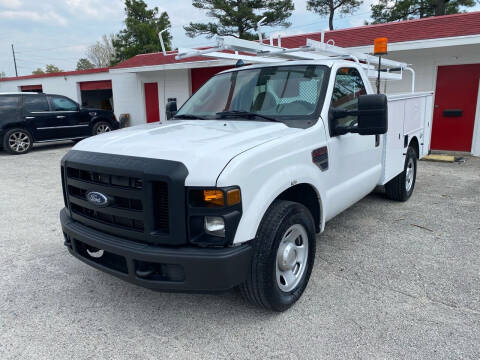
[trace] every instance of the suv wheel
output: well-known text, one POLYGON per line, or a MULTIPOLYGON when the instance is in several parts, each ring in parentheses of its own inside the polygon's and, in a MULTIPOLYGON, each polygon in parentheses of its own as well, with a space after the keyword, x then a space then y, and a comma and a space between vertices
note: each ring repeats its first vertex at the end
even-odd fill
POLYGON ((250 274, 244 284, 240 285, 240 290, 244 298, 255 305, 276 311, 285 311, 290 307, 300 298, 308 283, 314 262, 315 252, 315 229, 313 219, 308 209, 301 204, 289 201, 278 200, 273 203, 263 219, 253 245, 254 251, 250 274))
POLYGON ((101 122, 96 123, 93 128, 92 135, 96 135, 112 131, 112 128, 110 123, 101 121, 101 122))
POLYGON ((33 145, 33 139, 30 133, 24 129, 17 128, 9 130, 5 133, 3 144, 3 148, 8 152, 15 155, 24 154, 30 151, 33 145))

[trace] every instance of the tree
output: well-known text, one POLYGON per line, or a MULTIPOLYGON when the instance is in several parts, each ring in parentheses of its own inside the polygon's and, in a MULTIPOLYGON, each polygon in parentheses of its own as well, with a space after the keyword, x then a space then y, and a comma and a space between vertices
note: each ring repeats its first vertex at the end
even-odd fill
POLYGON ((210 38, 216 35, 223 36, 228 35, 251 40, 256 38, 255 30, 258 22, 265 16, 264 26, 278 26, 287 27, 291 25, 287 20, 291 15, 294 8, 293 0, 193 0, 192 5, 197 8, 208 11, 206 15, 216 20, 214 22, 202 23, 191 23, 183 28, 187 35, 192 38, 201 35, 206 35, 210 38))
POLYGON ((45 73, 53 73, 62 72, 63 70, 52 64, 47 64, 45 68, 45 73))
POLYGON ((91 63, 88 59, 84 58, 80 58, 77 63, 76 70, 86 70, 94 68, 94 64, 91 63))
POLYGON ((108 35, 103 35, 101 40, 96 42, 93 46, 88 47, 86 55, 89 61, 97 68, 106 67, 110 66, 113 62, 115 57, 115 50, 113 44, 114 34, 108 35))
POLYGON ((309 10, 317 13, 320 15, 329 15, 329 29, 332 30, 334 29, 333 24, 333 20, 335 12, 339 12, 339 13, 344 15, 351 14, 361 5, 362 1, 356 0, 307 0, 307 10, 309 10))
POLYGON ((436 16, 459 13, 462 7, 470 7, 475 6, 477 0, 396 0, 392 2, 391 0, 379 0, 378 3, 371 5, 373 23, 383 23, 395 21, 436 16))
POLYGON ((167 31, 162 34, 166 49, 170 50, 171 36, 168 30, 171 28, 170 20, 166 12, 159 13, 158 7, 147 9, 146 3, 142 0, 125 0, 125 11, 126 15, 125 24, 125 28, 118 33, 113 40, 113 44, 115 51, 115 63, 125 60, 139 54, 157 52, 161 50, 161 46, 158 36, 159 31, 166 29, 167 31))
POLYGON ((32 71, 32 74, 36 75, 48 73, 53 73, 62 72, 63 70, 52 64, 48 64, 45 66, 45 70, 38 68, 36 70, 32 71))

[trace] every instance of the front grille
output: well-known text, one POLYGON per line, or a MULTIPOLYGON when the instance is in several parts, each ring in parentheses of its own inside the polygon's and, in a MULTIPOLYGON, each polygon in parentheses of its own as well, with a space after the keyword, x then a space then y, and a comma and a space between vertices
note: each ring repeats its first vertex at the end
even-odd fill
POLYGON ((74 168, 69 167, 67 170, 67 177, 98 184, 116 186, 132 188, 137 189, 143 189, 143 183, 142 179, 134 177, 124 176, 112 175, 74 168))
MULTIPOLYGON (((145 213, 144 198, 145 192, 143 180, 136 177, 116 175, 79 169, 68 166, 66 170, 67 182, 67 196, 71 212, 77 215, 80 221, 86 225, 113 234, 118 234, 118 230, 122 230, 123 236, 135 240, 143 241, 141 237, 145 234, 145 218, 149 215, 145 213), (87 201, 87 194, 91 191, 97 191, 108 197, 111 203, 105 207, 100 207, 87 201)), ((153 185, 154 211, 155 215, 154 226, 154 231, 167 233, 169 228, 168 197, 168 186, 166 182, 154 181, 153 185)))
POLYGON ((71 150, 62 160, 62 178, 67 208, 72 219, 94 230, 140 243, 160 245, 183 245, 187 243, 185 216, 185 180, 189 172, 182 163, 168 160, 146 158, 71 150), (92 197, 88 201, 87 196, 91 192, 99 193, 92 197))

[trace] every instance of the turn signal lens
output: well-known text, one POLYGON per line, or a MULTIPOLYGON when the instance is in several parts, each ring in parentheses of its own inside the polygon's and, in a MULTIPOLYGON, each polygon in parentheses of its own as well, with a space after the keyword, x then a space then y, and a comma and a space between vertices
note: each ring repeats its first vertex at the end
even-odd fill
POLYGON ((236 205, 237 204, 241 202, 241 198, 240 189, 232 189, 234 190, 229 190, 227 193, 227 202, 228 206, 236 205))
POLYGON ((203 193, 204 197, 204 201, 207 203, 213 204, 219 206, 223 206, 224 204, 224 196, 222 191, 218 190, 204 190, 203 193))

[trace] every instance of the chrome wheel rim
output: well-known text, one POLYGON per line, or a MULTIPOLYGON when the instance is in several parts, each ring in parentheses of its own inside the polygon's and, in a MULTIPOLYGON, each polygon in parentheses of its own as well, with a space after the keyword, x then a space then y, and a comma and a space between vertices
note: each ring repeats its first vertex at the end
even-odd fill
POLYGON ((8 141, 9 146, 11 150, 15 152, 20 153, 26 152, 29 148, 31 144, 29 136, 25 133, 21 131, 16 131, 9 136, 8 141))
POLYGON ((294 224, 284 234, 277 250, 276 265, 276 282, 282 292, 291 292, 300 282, 307 266, 308 254, 308 235, 306 230, 301 224, 294 224))
POLYGON ((110 126, 103 124, 102 124, 97 127, 97 131, 96 134, 100 134, 108 132, 112 131, 111 130, 110 126))
POLYGON ((411 189, 413 185, 415 168, 414 166, 414 162, 412 158, 409 158, 407 165, 406 172, 406 177, 405 184, 407 192, 409 192, 411 189))

